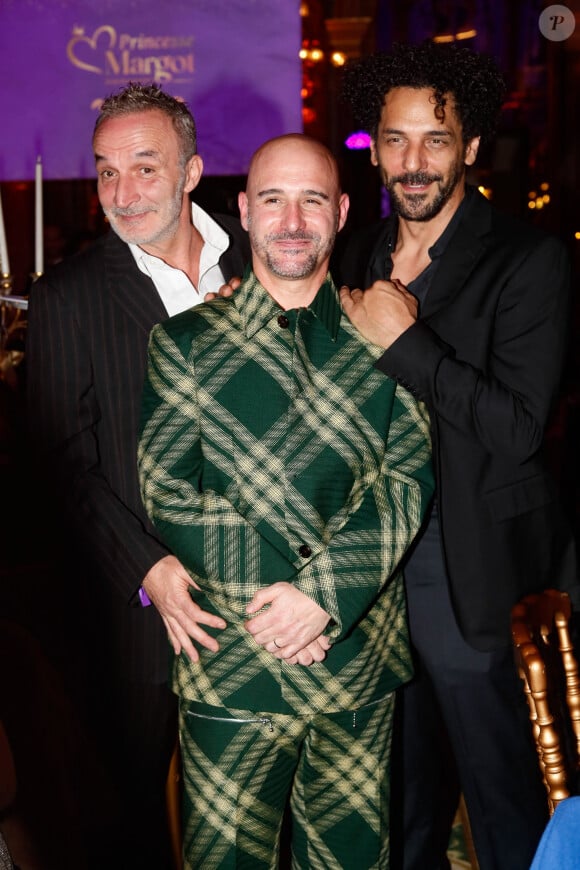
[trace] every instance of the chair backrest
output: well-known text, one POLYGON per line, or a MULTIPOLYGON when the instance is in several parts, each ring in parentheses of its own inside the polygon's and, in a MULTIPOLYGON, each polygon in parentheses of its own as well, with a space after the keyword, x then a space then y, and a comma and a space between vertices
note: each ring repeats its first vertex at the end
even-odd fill
POLYGON ((527 596, 514 606, 511 616, 511 626, 517 667, 524 685, 539 761, 547 791, 550 814, 560 802, 571 795, 576 787, 576 780, 580 766, 580 677, 569 630, 571 607, 568 594, 551 589, 527 596))

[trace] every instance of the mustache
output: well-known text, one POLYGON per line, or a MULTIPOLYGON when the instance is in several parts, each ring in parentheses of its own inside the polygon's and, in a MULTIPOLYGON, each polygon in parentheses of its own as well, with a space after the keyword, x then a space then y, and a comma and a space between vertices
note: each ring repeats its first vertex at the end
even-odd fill
POLYGON ((390 183, 400 183, 410 185, 425 185, 443 180, 441 175, 431 175, 425 172, 420 171, 415 173, 406 173, 401 175, 390 177, 390 183))
POLYGON ((138 208, 130 207, 124 208, 116 207, 108 210, 108 214, 109 214, 115 217, 120 216, 134 216, 149 213, 147 212, 157 211, 157 209, 151 207, 143 208, 138 208))
POLYGON ((295 231, 283 231, 278 233, 274 233, 267 236, 267 241, 313 241, 318 240, 319 236, 314 233, 310 233, 303 230, 299 230, 295 231))

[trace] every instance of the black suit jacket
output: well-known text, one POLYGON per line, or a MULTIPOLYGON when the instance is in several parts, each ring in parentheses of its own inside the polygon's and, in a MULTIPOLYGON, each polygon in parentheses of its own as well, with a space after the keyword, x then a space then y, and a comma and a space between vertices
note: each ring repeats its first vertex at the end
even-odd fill
MULTIPOLYGON (((579 604, 573 536, 560 508, 555 485, 542 463, 541 451, 546 421, 559 388, 570 316, 569 263, 563 244, 527 225, 499 213, 477 192, 468 201, 459 224, 443 254, 417 323, 406 331, 376 364, 427 403, 431 414, 434 455, 443 548, 457 620, 466 639, 475 647, 486 651, 508 643, 510 608, 522 595, 550 585, 566 589, 579 604)), ((384 221, 351 241, 341 264, 343 283, 364 288, 370 285, 369 265, 384 248, 388 228, 384 221)))
MULTIPOLYGON (((165 629, 154 607, 140 608, 137 592, 150 567, 167 554, 145 514, 139 492, 136 465, 136 452, 142 387, 149 333, 153 325, 168 316, 153 282, 139 270, 127 245, 112 230, 87 251, 61 262, 33 285, 30 297, 26 351, 30 437, 50 473, 51 486, 55 487, 55 508, 64 497, 67 522, 80 545, 84 564, 79 566, 81 577, 88 567, 112 593, 109 605, 113 626, 112 641, 120 646, 113 658, 128 679, 167 679, 168 643, 165 629)), ((242 273, 249 256, 247 237, 236 219, 223 216, 216 218, 230 236, 231 244, 219 262, 226 279, 242 273)))

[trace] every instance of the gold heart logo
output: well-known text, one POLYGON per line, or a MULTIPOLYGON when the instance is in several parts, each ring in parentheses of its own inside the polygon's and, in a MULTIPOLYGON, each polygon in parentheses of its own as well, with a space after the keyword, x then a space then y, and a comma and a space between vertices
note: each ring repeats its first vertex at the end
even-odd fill
MULTIPOLYGON (((79 69, 99 74, 103 74, 104 70, 97 66, 90 64, 78 57, 76 52, 80 46, 88 45, 92 52, 97 50, 99 40, 104 34, 108 39, 108 46, 105 41, 104 49, 109 50, 114 48, 117 40, 117 35, 114 27, 107 25, 103 25, 96 29, 91 37, 85 35, 83 28, 73 28, 73 34, 67 46, 67 56, 70 62, 79 69)), ((81 47, 81 54, 83 50, 81 47)))

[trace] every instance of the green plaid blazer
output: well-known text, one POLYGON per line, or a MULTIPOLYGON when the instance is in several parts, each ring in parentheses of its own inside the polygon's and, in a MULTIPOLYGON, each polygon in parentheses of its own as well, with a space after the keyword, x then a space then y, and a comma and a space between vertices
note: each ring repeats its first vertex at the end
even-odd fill
POLYGON ((330 275, 309 307, 283 311, 249 270, 232 298, 202 304, 155 327, 150 336, 148 371, 144 390, 139 462, 142 499, 161 537, 204 590, 191 592, 202 608, 222 615, 229 626, 217 635, 221 647, 217 654, 200 649, 201 661, 193 664, 183 654, 174 660, 173 687, 183 698, 230 709, 290 713, 354 709, 381 698, 411 676, 403 587, 398 565, 418 530, 433 488, 428 417, 425 410, 407 391, 372 367, 379 350, 365 342, 342 313, 330 275), (334 643, 324 662, 305 667, 283 663, 258 646, 244 627, 245 609, 257 588, 280 580, 292 582, 333 617, 328 632, 334 643))

